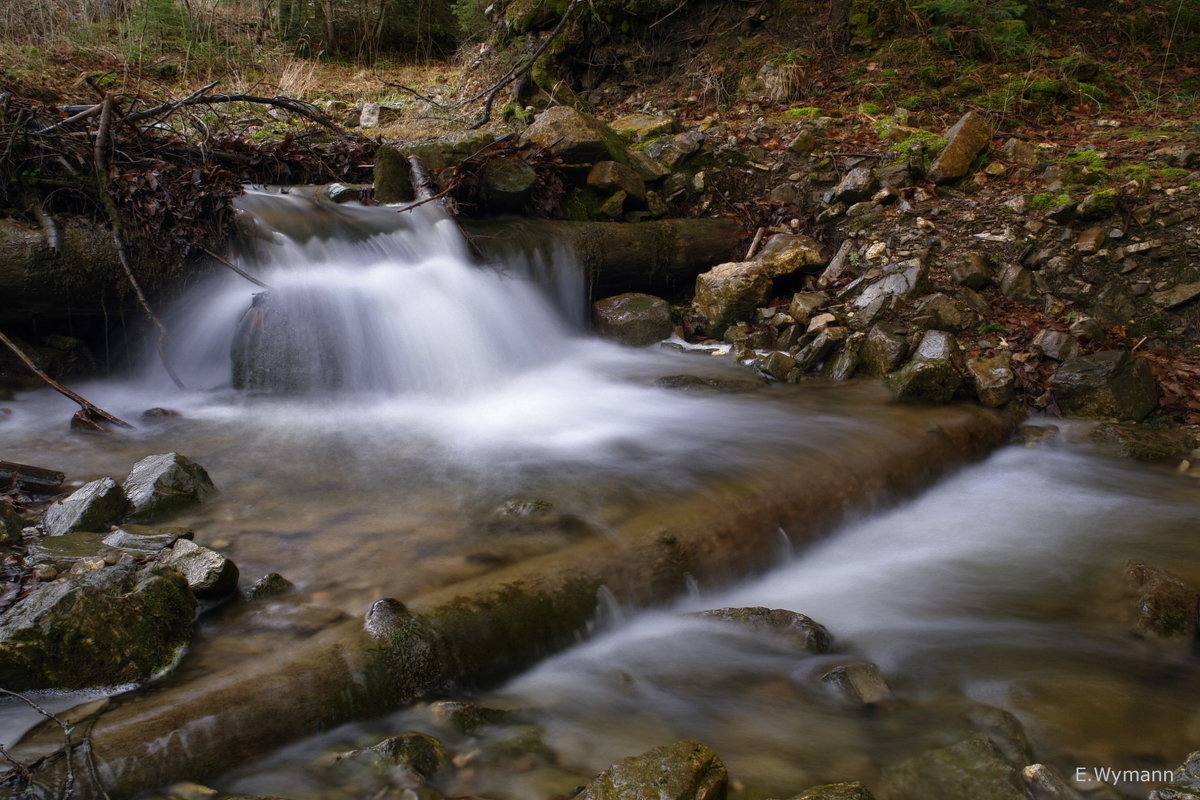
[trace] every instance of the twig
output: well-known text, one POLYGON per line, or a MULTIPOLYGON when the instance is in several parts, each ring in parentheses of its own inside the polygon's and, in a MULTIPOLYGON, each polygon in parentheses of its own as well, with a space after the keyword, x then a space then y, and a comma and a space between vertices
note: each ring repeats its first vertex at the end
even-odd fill
POLYGON ((238 267, 230 261, 203 246, 197 248, 210 257, 249 281, 264 289, 270 290, 272 288, 262 281, 238 267))
POLYGON ((439 103, 430 97, 419 92, 405 85, 390 81, 384 81, 384 85, 394 87, 410 93, 416 97, 429 103, 439 108, 446 108, 443 104, 439 103))
POLYGON ((744 260, 747 261, 751 260, 757 251, 767 229, 763 226, 759 226, 747 252, 744 260))
MULTIPOLYGON (((41 715, 57 724, 63 731, 65 744, 64 748, 66 777, 61 796, 65 800, 71 797, 74 787, 75 778, 72 760, 72 753, 73 745, 71 738, 73 727, 20 693, 0 688, 0 694, 15 698, 25 703, 41 715)), ((5 752, 5 758, 12 761, 11 757, 5 752)), ((22 766, 18 768, 28 770, 22 766)))
POLYGON ((36 135, 44 135, 77 122, 94 116, 100 113, 102 109, 101 104, 97 104, 75 114, 55 124, 37 131, 36 135))
POLYGON ((562 31, 572 12, 581 2, 581 0, 572 0, 565 10, 556 26, 532 55, 524 63, 513 68, 495 84, 489 89, 464 102, 465 103, 473 102, 486 96, 485 106, 482 118, 469 128, 473 130, 480 128, 490 120, 491 110, 496 97, 503 88, 530 70, 535 63, 562 31))
MULTIPOLYGON (((78 404, 86 413, 97 416, 117 426, 132 430, 133 426, 105 411, 50 377, 43 371, 10 339, 2 332, 0 332, 0 342, 16 355, 27 367, 52 388, 78 404)), ((0 692, 6 691, 0 688, 0 692)))
POLYGON ((398 209, 397 212, 406 212, 423 205, 441 199, 450 193, 453 187, 449 187, 435 194, 427 196, 415 202, 398 209))
POLYGON ((157 347, 163 367, 179 389, 186 388, 172 367, 166 354, 165 347, 167 329, 153 312, 132 270, 126 251, 119 212, 109 190, 109 175, 107 164, 106 150, 111 127, 113 101, 111 95, 105 95, 94 153, 96 178, 98 193, 109 219, 110 229, 120 264, 144 312, 159 331, 157 347))
POLYGON ((165 112, 169 115, 179 108, 193 105, 216 104, 238 102, 269 105, 287 110, 310 119, 343 138, 352 138, 349 133, 327 119, 311 105, 283 96, 277 96, 273 98, 242 94, 205 94, 217 82, 213 82, 185 98, 126 116, 122 121, 132 123, 156 116, 165 112))

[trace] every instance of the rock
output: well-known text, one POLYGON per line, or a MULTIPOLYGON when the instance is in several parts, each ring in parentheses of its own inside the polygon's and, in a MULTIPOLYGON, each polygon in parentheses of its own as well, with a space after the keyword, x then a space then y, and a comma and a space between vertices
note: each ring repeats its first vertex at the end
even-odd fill
POLYGON ((641 755, 620 760, 601 773, 576 796, 579 800, 723 800, 726 795, 728 779, 724 765, 714 752, 698 742, 686 740, 674 744, 655 748, 641 755))
POLYGON ((830 653, 834 639, 826 628, 805 615, 785 609, 770 609, 763 607, 745 607, 716 609, 700 612, 701 616, 735 624, 756 633, 767 632, 777 636, 799 649, 814 654, 830 653))
POLYGON ((524 160, 513 157, 495 157, 487 160, 482 170, 480 192, 488 210, 495 212, 519 212, 524 209, 530 198, 537 179, 536 170, 524 160))
POLYGON ((953 331, 959 331, 964 325, 964 311, 960 304, 946 295, 939 292, 924 297, 917 306, 913 323, 920 328, 953 331))
POLYGON ((236 591, 239 574, 238 568, 232 561, 214 550, 198 545, 187 539, 178 539, 171 548, 163 551, 159 558, 163 563, 176 569, 186 580, 193 593, 199 598, 219 598, 224 597, 236 591))
POLYGON ((829 299, 825 294, 818 292, 799 292, 794 294, 788 308, 788 312, 797 325, 807 325, 813 313, 828 304, 829 299))
POLYGON ((820 144, 820 140, 812 131, 806 130, 801 130, 787 145, 787 149, 794 154, 802 157, 806 157, 812 154, 820 144))
MULTIPOLYGON (((327 186, 324 191, 329 200, 338 204, 361 201, 362 196, 362 188, 357 186, 350 186, 340 183, 334 183, 327 186)), ((178 416, 178 412, 172 412, 166 409, 151 409, 143 413, 143 417, 152 416, 178 416)))
POLYGON ((380 105, 377 103, 364 103, 360 112, 359 119, 359 126, 365 128, 372 128, 380 126, 380 105))
POLYGON ((1063 412, 1076 416, 1140 421, 1158 406, 1157 385, 1148 362, 1123 350, 1109 350, 1073 358, 1062 364, 1051 380, 1056 403, 1063 412))
POLYGON ((1152 299, 1158 307, 1168 310, 1172 310, 1188 304, 1200 296, 1200 282, 1193 282, 1174 286, 1167 290, 1153 294, 1152 299))
POLYGON ((0 685, 12 691, 49 688, 66 689, 105 687, 141 681, 169 666, 190 637, 196 602, 181 575, 157 564, 141 567, 119 565, 61 578, 41 585, 0 619, 0 685))
POLYGON ((271 572, 256 580, 244 593, 244 597, 248 600, 258 600, 283 595, 294 589, 294 584, 283 576, 275 572, 271 572))
POLYGON ((848 172, 836 186, 825 193, 822 199, 825 204, 830 205, 837 203, 843 203, 848 206, 861 201, 869 200, 879 187, 879 183, 870 167, 856 167, 848 172))
POLYGON ((1034 295, 1034 289, 1033 272, 1018 264, 1010 263, 1002 266, 998 280, 1000 292, 1006 297, 1019 300, 1026 300, 1034 295))
POLYGON ((912 259, 884 267, 884 277, 867 287, 854 302, 855 307, 864 309, 879 300, 886 301, 893 298, 924 292, 927 281, 927 269, 918 259, 912 259))
POLYGON ((1100 189, 1089 194, 1076 206, 1076 218, 1084 221, 1101 219, 1114 215, 1118 211, 1119 195, 1115 189, 1100 189))
POLYGON ((855 374, 859 365, 859 357, 857 352, 853 351, 847 347, 839 351, 830 359, 826 363, 823 373, 831 381, 840 382, 848 380, 855 374))
POLYGON ((768 299, 772 285, 770 277, 764 273, 759 262, 732 262, 719 265, 697 277, 694 304, 695 309, 705 322, 710 336, 718 339, 732 322, 748 316, 768 299))
POLYGON ((145 457, 136 463, 124 481, 125 493, 131 505, 130 521, 149 522, 158 520, 197 503, 216 490, 205 469, 189 459, 174 452, 145 457))
POLYGON ((800 373, 806 373, 818 367, 849 335, 849 330, 844 327, 828 327, 821 330, 813 341, 801 349, 795 356, 796 370, 800 373))
POLYGON ((65 498, 54 502, 46 511, 41 524, 42 529, 50 536, 58 536, 75 531, 106 531, 113 524, 119 522, 128 510, 130 504, 126 494, 113 478, 103 478, 88 483, 65 498))
MULTIPOLYGON (((669 175, 671 171, 664 167, 657 161, 642 151, 633 150, 628 153, 630 165, 645 182, 655 182, 669 175)), ((646 204, 650 206, 650 200, 648 195, 646 204)))
POLYGON ((859 351, 860 369, 865 373, 871 375, 883 375, 893 371, 901 364, 908 351, 908 345, 905 339, 877 324, 870 329, 859 351))
POLYGON ((766 273, 772 277, 778 277, 813 267, 824 267, 827 261, 818 242, 810 237, 802 235, 784 234, 775 234, 769 238, 756 258, 764 265, 766 273))
POLYGON ((1150 793, 1149 800, 1200 800, 1200 751, 1190 753, 1182 765, 1174 771, 1175 780, 1158 787, 1150 793))
POLYGON ((532 124, 521 134, 520 143, 533 143, 546 148, 569 164, 592 164, 606 159, 628 164, 629 160, 618 134, 595 118, 568 106, 554 106, 539 114, 532 124))
POLYGON ((1079 253, 1087 255, 1095 253, 1104 247, 1107 237, 1107 232, 1104 226, 1097 225, 1087 229, 1080 233, 1075 244, 1075 248, 1079 253))
POLYGON ((24 520, 8 500, 0 500, 0 543, 7 544, 19 544, 22 540, 22 532, 25 526, 24 520))
POLYGON ((1005 759, 990 740, 983 736, 976 736, 947 747, 929 751, 885 770, 882 779, 888 795, 900 798, 937 798, 941 800, 1030 800, 1020 771, 1005 759))
POLYGON ((428 779, 451 765, 450 752, 441 741, 427 734, 416 732, 407 732, 386 739, 369 748, 350 751, 336 757, 335 762, 351 760, 364 764, 375 771, 386 774, 398 766, 421 779, 428 779))
POLYGON ((999 354, 988 357, 969 358, 966 363, 967 372, 972 382, 976 395, 982 404, 991 407, 1001 407, 1013 399, 1015 377, 1010 365, 1012 360, 1008 354, 999 354))
POLYGON ((653 141, 646 149, 647 154, 668 170, 674 171, 701 148, 705 138, 703 133, 689 131, 670 137, 662 137, 653 141))
POLYGON ((760 360, 759 367, 764 373, 777 381, 782 382, 792 370, 796 368, 796 361, 788 354, 778 351, 773 351, 760 360))
POLYGON ((465 735, 473 735, 483 727, 500 724, 511 718, 513 712, 491 708, 468 702, 441 700, 430 703, 429 710, 432 719, 441 726, 465 735))
POLYGON ((1033 144, 1014 138, 1008 138, 1001 149, 1005 158, 1016 163, 1028 166, 1036 164, 1038 157, 1037 148, 1033 144))
POLYGON ((1032 793, 1035 800, 1083 800, 1083 796, 1068 784, 1061 774, 1054 767, 1041 764, 1032 764, 1022 769, 1022 776, 1032 793))
POLYGON ((644 180, 634 169, 627 165, 614 161, 602 161, 595 164, 588 173, 586 180, 587 185, 604 192, 612 192, 623 191, 630 197, 634 199, 639 206, 646 206, 646 189, 644 180))
POLYGON ((48 564, 59 570, 68 570, 80 559, 95 556, 104 545, 103 541, 107 534, 100 532, 75 531, 61 536, 38 538, 29 543, 27 559, 31 564, 48 564))
POLYGON ((102 544, 140 556, 153 555, 164 549, 172 546, 180 539, 192 539, 195 531, 182 527, 155 527, 132 524, 124 524, 102 539, 102 544))
POLYGON ((383 204, 412 202, 415 198, 411 175, 411 167, 404 154, 395 147, 385 145, 380 147, 376 153, 373 182, 373 195, 376 202, 383 204))
POLYGON ((446 169, 475 154, 494 143, 495 137, 484 130, 466 130, 448 134, 431 141, 412 146, 411 153, 417 157, 427 169, 434 171, 446 169))
POLYGON ((624 215, 625 205, 628 195, 624 190, 618 190, 601 204, 596 213, 596 217, 601 219, 618 220, 624 215))
POLYGON ((835 689, 845 699, 857 705, 874 706, 891 702, 895 699, 880 670, 875 664, 867 662, 856 662, 851 664, 836 666, 822 676, 821 680, 835 689))
POLYGON ((1069 360, 1079 355, 1081 351, 1078 342, 1068 333, 1051 329, 1043 329, 1033 338, 1032 349, 1050 359, 1061 362, 1069 360))
POLYGON ((874 796, 866 788, 861 782, 846 782, 813 787, 790 799, 792 800, 875 800, 874 796))
POLYGON ((667 301, 650 295, 634 293, 626 293, 596 301, 593 305, 593 315, 599 334, 629 346, 640 347, 655 343, 669 337, 672 331, 671 307, 667 301))
POLYGON ((967 111, 946 134, 947 144, 931 165, 928 174, 928 179, 937 184, 947 183, 965 177, 976 157, 987 148, 990 142, 993 127, 987 119, 973 111, 967 111))
POLYGON ((1189 456, 1197 444, 1196 440, 1186 428, 1171 426, 1164 427, 1150 426, 1136 423, 1105 422, 1096 426, 1088 438, 1106 444, 1120 456, 1150 462, 1189 456))
POLYGON ((1070 334, 1078 341, 1084 344, 1093 343, 1103 343, 1107 338, 1107 332, 1101 322, 1091 317, 1084 317, 1072 323, 1069 329, 1070 334))
POLYGON ((661 116, 655 116, 639 113, 634 113, 623 116, 613 121, 610 125, 615 132, 629 141, 636 142, 646 142, 664 136, 679 132, 679 122, 676 117, 667 115, 661 116))
POLYGON ((925 333, 918 345, 911 361, 889 376, 887 380, 889 386, 899 399, 944 403, 952 400, 964 381, 960 367, 961 351, 956 339, 947 332, 931 330, 925 333))
POLYGON ((954 262, 951 268, 951 274, 955 281, 961 285, 977 291, 987 288, 992 282, 992 264, 986 256, 978 253, 968 253, 961 258, 954 262))
POLYGON ((1125 564, 1124 573, 1127 590, 1133 601, 1134 631, 1143 637, 1185 644, 1189 650, 1196 641, 1197 625, 1200 621, 1200 595, 1195 588, 1170 572, 1135 561, 1125 564))

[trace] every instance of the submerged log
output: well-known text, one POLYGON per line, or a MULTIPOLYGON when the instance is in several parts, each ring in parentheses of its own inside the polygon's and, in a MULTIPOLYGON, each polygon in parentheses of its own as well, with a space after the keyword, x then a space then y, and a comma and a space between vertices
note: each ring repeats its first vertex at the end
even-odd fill
POLYGON ((728 260, 739 243, 739 226, 731 219, 675 219, 633 223, 560 221, 556 220, 481 220, 461 219, 460 223, 475 248, 486 258, 500 258, 513 251, 544 249, 547 243, 559 242, 575 251, 586 269, 593 298, 628 292, 665 293, 689 287, 697 275, 718 263, 728 260))
POLYGON ((14 487, 24 491, 46 494, 56 493, 60 490, 65 477, 64 473, 58 471, 35 466, 6 461, 0 461, 0 489, 14 487))

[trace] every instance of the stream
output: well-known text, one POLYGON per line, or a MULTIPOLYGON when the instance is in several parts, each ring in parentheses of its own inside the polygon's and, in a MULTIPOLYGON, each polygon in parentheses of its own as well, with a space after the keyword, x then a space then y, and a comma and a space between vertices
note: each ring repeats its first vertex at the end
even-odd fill
MULTIPOLYGON (((74 405, 48 390, 24 393, 4 405, 3 458, 63 470, 74 485, 105 475, 120 478, 145 454, 175 450, 207 467, 220 494, 176 521, 238 562, 244 587, 268 571, 280 572, 297 586, 275 625, 235 605, 208 614, 181 665, 159 683, 174 686, 296 643, 326 623, 360 616, 379 597, 411 598, 611 531, 646 508, 665 508, 718 486, 893 448, 921 424, 921 412, 893 403, 877 381, 769 387, 724 357, 667 347, 624 349, 583 333, 585 282, 568 254, 532 242, 492 269, 473 266, 455 226, 427 206, 410 212, 332 206, 301 193, 260 192, 242 204, 259 231, 242 263, 271 287, 265 313, 251 305, 257 289, 233 273, 214 274, 194 288, 169 316, 172 359, 189 389, 176 390, 152 355, 125 374, 74 387, 96 404, 139 425, 133 433, 101 438, 67 430, 74 405), (282 350, 247 370, 248 392, 231 388, 229 355, 236 339, 270 323, 284 318, 282 350), (504 510, 523 503, 551 509, 554 524, 510 524, 504 510), (700 375, 718 389, 664 389, 658 378, 700 375), (142 420, 152 406, 179 414, 142 420)), ((896 505, 872 497, 819 542, 799 542, 781 528, 778 565, 733 586, 695 586, 672 607, 645 610, 609 603, 589 639, 474 699, 484 705, 521 710, 521 726, 538 730, 554 757, 488 760, 445 779, 441 792, 503 799, 560 797, 618 758, 686 737, 700 740, 719 753, 746 797, 787 797, 823 781, 877 779, 881 766, 929 747, 975 702, 1004 709, 1022 721, 1038 758, 1068 775, 1083 768, 1171 769, 1200 744, 1200 671, 1188 653, 1164 651, 1129 634, 1121 572, 1125 560, 1139 559, 1200 585, 1200 488, 1190 476, 1104 457, 1070 434, 1036 447, 1009 446, 896 505), (811 656, 692 615, 695 610, 740 606, 782 607, 808 615, 833 632, 835 653, 811 656), (833 665, 856 660, 877 663, 899 701, 886 713, 863 713, 838 703, 818 680, 833 665)), ((410 729, 445 735, 422 705, 304 739, 263 759, 206 780, 221 791, 302 799, 374 796, 376 784, 328 769, 328 755, 410 729)), ((9 745, 32 720, 13 704, 0 705, 0 741, 9 745)), ((1127 797, 1145 798, 1149 786, 1123 785, 1127 797)), ((468 737, 446 743, 468 751, 479 744, 468 737)), ((79 698, 45 698, 61 708, 79 698)))

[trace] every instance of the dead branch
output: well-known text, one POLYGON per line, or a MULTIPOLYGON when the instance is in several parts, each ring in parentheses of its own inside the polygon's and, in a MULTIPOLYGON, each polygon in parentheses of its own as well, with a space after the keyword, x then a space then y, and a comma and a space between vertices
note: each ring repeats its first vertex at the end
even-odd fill
POLYGON ((88 119, 100 113, 103 108, 98 104, 87 108, 55 124, 37 131, 37 135, 44 135, 68 126, 76 122, 88 119))
MULTIPOLYGON (((134 123, 160 115, 166 116, 183 107, 194 105, 207 105, 238 102, 268 105, 284 109, 308 118, 339 136, 349 138, 350 134, 323 116, 315 107, 297 100, 283 96, 271 98, 244 94, 206 94, 215 85, 215 81, 185 98, 160 105, 153 108, 131 114, 123 118, 123 122, 134 123)), ((154 124, 161 124, 161 119, 154 124)))
POLYGON ((744 260, 747 261, 751 260, 757 251, 766 231, 766 228, 760 226, 757 230, 755 235, 747 252, 744 260))
POLYGON ((126 251, 119 212, 109 190, 109 174, 107 164, 107 145, 110 133, 113 103, 111 95, 105 95, 94 153, 97 190, 109 221, 109 225, 119 262, 145 314, 159 330, 157 349, 166 372, 179 389, 186 388, 172 367, 165 352, 166 328, 153 312, 132 270, 126 251))
POLYGON ((491 111, 496 97, 502 89, 532 69, 535 63, 564 29, 567 22, 575 8, 581 4, 583 0, 571 0, 558 23, 548 36, 537 49, 525 62, 514 67, 490 88, 472 98, 463 102, 464 105, 487 97, 482 118, 469 128, 473 130, 480 128, 490 120, 491 111))
POLYGON ((133 430, 133 426, 94 405, 89 401, 53 379, 43 371, 9 338, 0 331, 0 344, 4 344, 12 352, 33 372, 49 386, 78 404, 87 415, 97 417, 120 427, 133 430))
POLYGON ((264 289, 271 290, 270 286, 242 269, 223 257, 205 247, 200 246, 199 249, 210 257, 249 281, 264 289))
POLYGON ((64 473, 57 471, 25 464, 0 460, 0 486, 31 492, 45 494, 57 492, 65 479, 64 473))
POLYGON ((446 108, 443 104, 439 103, 430 97, 402 84, 390 81, 384 81, 384 85, 400 89, 409 93, 416 97, 429 103, 439 108, 446 108))

